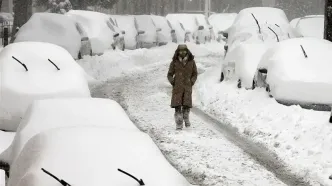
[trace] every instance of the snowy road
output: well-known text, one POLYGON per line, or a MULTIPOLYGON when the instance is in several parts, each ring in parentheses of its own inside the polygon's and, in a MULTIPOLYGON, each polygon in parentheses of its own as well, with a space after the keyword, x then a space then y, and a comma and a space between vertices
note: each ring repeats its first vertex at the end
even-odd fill
MULTIPOLYGON (((124 107, 131 118, 138 126, 141 130, 147 132, 155 141, 163 153, 173 166, 183 174, 192 184, 204 186, 239 185, 254 186, 271 185, 275 186, 280 185, 286 185, 264 167, 259 164, 249 155, 240 148, 230 141, 214 126, 208 121, 196 112, 191 113, 192 128, 181 131, 175 131, 175 126, 173 118, 173 110, 169 107, 171 87, 167 84, 166 75, 169 62, 165 62, 146 66, 144 72, 138 73, 131 73, 119 78, 114 78, 92 89, 93 96, 113 99, 118 101, 124 107)), ((198 59, 195 61, 205 60, 207 59, 198 59)), ((284 181, 290 181, 285 179, 284 181)))

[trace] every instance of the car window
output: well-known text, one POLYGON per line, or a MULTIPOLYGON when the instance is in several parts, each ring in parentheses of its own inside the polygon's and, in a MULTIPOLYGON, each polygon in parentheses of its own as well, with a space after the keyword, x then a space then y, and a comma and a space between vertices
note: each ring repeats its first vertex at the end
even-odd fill
POLYGON ((113 26, 110 21, 106 21, 108 27, 114 32, 115 32, 115 30, 113 26))

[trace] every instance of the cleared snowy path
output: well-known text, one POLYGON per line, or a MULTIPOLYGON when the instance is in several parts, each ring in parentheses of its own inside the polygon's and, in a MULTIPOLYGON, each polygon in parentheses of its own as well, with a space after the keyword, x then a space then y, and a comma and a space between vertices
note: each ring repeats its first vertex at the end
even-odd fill
POLYGON ((142 131, 147 132, 154 140, 169 161, 193 184, 204 186, 221 186, 230 185, 235 186, 239 185, 252 186, 270 186, 286 185, 275 177, 273 174, 260 165, 240 148, 228 140, 222 133, 200 116, 195 114, 195 112, 191 114, 192 128, 181 131, 175 131, 175 125, 173 119, 173 111, 169 106, 170 98, 169 94, 170 88, 165 77, 167 72, 168 64, 167 62, 149 66, 145 68, 145 73, 127 75, 123 77, 109 80, 108 82, 96 87, 92 90, 94 97, 100 97, 113 99, 120 102, 132 119, 142 131))

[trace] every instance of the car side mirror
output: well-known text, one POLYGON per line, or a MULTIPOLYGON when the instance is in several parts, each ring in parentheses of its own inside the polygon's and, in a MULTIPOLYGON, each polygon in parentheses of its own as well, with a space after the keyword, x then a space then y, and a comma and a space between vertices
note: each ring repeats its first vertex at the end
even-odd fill
POLYGON ((175 31, 173 28, 171 31, 172 34, 176 32, 175 31))
POLYGON ((112 36, 115 38, 119 36, 121 34, 117 33, 112 36))
POLYGON ((155 31, 159 32, 163 29, 159 28, 156 28, 158 29, 155 31))
POLYGON ((82 36, 81 41, 88 41, 90 39, 87 37, 83 37, 82 36))
POLYGON ((227 51, 228 49, 228 45, 224 45, 224 50, 227 51))
POLYGON ((126 32, 124 31, 120 32, 124 35, 126 32))
POLYGON ((204 30, 204 26, 200 26, 199 25, 198 30, 204 30))
POLYGON ((224 32, 221 34, 226 38, 228 38, 228 33, 224 32))
POLYGON ((138 32, 138 36, 139 35, 145 34, 145 31, 139 30, 138 32))
POLYGON ((209 29, 213 29, 213 25, 212 27, 210 24, 209 29))

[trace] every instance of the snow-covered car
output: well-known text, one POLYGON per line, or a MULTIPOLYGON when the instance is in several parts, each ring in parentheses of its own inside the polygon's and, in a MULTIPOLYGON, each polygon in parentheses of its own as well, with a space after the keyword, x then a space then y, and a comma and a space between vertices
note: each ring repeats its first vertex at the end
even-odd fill
POLYGON ((167 16, 166 19, 168 20, 175 32, 176 37, 177 39, 177 43, 185 43, 190 41, 191 33, 189 30, 185 30, 185 29, 182 23, 181 24, 175 16, 167 16))
POLYGON ((21 119, 28 107, 33 101, 41 99, 67 97, 91 97, 87 80, 88 76, 83 69, 64 48, 50 43, 40 42, 20 42, 16 43, 13 43, 5 47, 0 53, 0 68, 1 82, 0 86, 1 90, 0 101, 0 130, 15 131, 16 130, 21 119))
POLYGON ((152 20, 156 28, 160 28, 162 30, 158 32, 157 31, 157 35, 159 46, 164 45, 165 45, 170 42, 178 43, 177 42, 177 40, 175 31, 172 27, 170 23, 166 18, 161 16, 151 15, 152 20))
POLYGON ((161 29, 156 27, 153 22, 150 15, 137 15, 135 16, 136 22, 136 27, 139 33, 144 33, 138 35, 139 45, 140 43, 140 48, 150 48, 156 46, 158 46, 158 42, 157 33, 161 31, 161 29))
POLYGON ((301 36, 306 37, 314 37, 322 39, 324 38, 324 15, 309 15, 304 17, 303 17, 292 20, 291 23, 292 27, 297 30, 297 31, 301 36))
POLYGON ((125 48, 125 38, 124 40, 126 32, 118 27, 118 26, 115 21, 115 19, 114 21, 110 15, 104 15, 107 17, 105 18, 109 20, 110 21, 106 23, 109 24, 111 23, 111 25, 109 25, 110 29, 114 32, 119 33, 119 35, 116 40, 117 43, 115 44, 119 49, 124 50, 125 48))
POLYGON ((114 28, 112 28, 112 25, 108 19, 106 14, 101 13, 97 12, 80 10, 71 10, 65 14, 65 15, 71 18, 77 22, 83 27, 87 34, 90 40, 92 48, 92 55, 99 55, 103 54, 105 50, 119 48, 120 50, 122 45, 120 42, 120 33, 115 32, 114 28))
POLYGON ((11 164, 19 155, 25 145, 32 137, 41 132, 56 128, 75 127, 89 126, 98 127, 109 127, 127 130, 140 131, 131 121, 121 106, 115 101, 109 99, 91 98, 62 98, 58 99, 47 99, 34 101, 27 110, 16 132, 16 134, 11 146, 0 156, 0 160, 11 164))
POLYGON ((34 13, 30 19, 19 29, 15 36, 14 42, 24 42, 29 41, 42 42, 46 42, 58 45, 66 49, 75 59, 80 58, 85 55, 90 55, 91 51, 89 38, 84 35, 84 31, 79 25, 79 24, 67 17, 61 14, 47 13, 34 13))
POLYGON ((260 58, 266 49, 280 41, 296 37, 298 37, 298 35, 290 25, 288 20, 283 10, 269 7, 254 7, 241 10, 231 27, 227 31, 227 42, 225 46, 225 58, 222 67, 220 81, 227 80, 238 80, 238 87, 253 88, 253 78, 260 58), (246 54, 250 54, 250 56, 259 55, 250 60, 243 60, 248 58, 246 54), (250 68, 247 68, 248 63, 244 65, 245 61, 250 61, 250 68), (256 49, 252 49, 251 44, 255 44, 256 49), (249 51, 256 51, 258 54, 253 54, 249 51), (242 85, 242 82, 249 82, 249 84, 242 85), (236 48, 245 43, 240 49, 236 48), (248 49, 248 53, 244 51, 248 49), (260 48, 258 45, 263 45, 260 48))
POLYGON ((146 33, 144 31, 138 32, 138 31, 136 27, 136 20, 134 16, 128 15, 111 15, 112 20, 113 20, 118 27, 122 30, 125 31, 124 39, 125 41, 125 47, 128 49, 135 49, 139 48, 140 45, 138 39, 138 35, 146 33))
POLYGON ((8 186, 52 186, 63 185, 58 182, 61 180, 69 185, 86 186, 100 186, 104 185, 125 186, 143 185, 150 186, 192 186, 165 158, 153 141, 147 134, 141 132, 101 127, 74 127, 72 128, 61 128, 49 130, 38 134, 31 138, 25 146, 19 156, 12 165, 10 171, 10 177, 8 181, 8 186))
POLYGON ((193 42, 200 43, 201 40, 201 43, 205 39, 203 35, 202 35, 204 28, 205 27, 201 26, 199 27, 197 19, 193 14, 186 14, 182 13, 184 14, 168 14, 166 18, 169 20, 176 20, 178 21, 184 26, 186 33, 190 33, 187 35, 189 36, 187 39, 188 42, 193 42))
POLYGON ((215 39, 219 42, 223 40, 224 41, 226 41, 226 39, 223 35, 228 28, 231 27, 237 15, 237 13, 221 13, 219 14, 214 14, 210 15, 209 20, 210 23, 213 27, 214 33, 217 38, 215 39))
POLYGON ((321 39, 308 37, 304 38, 296 38, 283 41, 272 47, 265 52, 260 61, 257 72, 255 76, 256 85, 260 87, 265 87, 271 97, 273 97, 278 101, 290 104, 310 105, 321 104, 332 105, 332 100, 331 96, 332 92, 332 75, 330 71, 332 67, 331 60, 332 43, 329 41, 321 39))
POLYGON ((209 22, 205 15, 201 14, 195 14, 199 26, 203 26, 204 27, 203 31, 204 39, 205 37, 205 42, 211 42, 212 39, 215 40, 215 35, 213 29, 213 27, 209 22))

